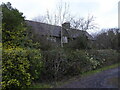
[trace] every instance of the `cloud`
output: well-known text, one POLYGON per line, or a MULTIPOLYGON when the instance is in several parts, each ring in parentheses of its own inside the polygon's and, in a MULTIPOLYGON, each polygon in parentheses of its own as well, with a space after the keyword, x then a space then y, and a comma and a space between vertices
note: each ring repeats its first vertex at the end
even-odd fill
POLYGON ((17 8, 19 11, 24 13, 24 15, 28 18, 26 19, 31 19, 39 15, 43 15, 45 14, 47 9, 51 11, 57 9, 55 8, 57 3, 59 4, 60 1, 64 2, 68 2, 66 3, 70 4, 70 9, 73 14, 75 13, 76 14, 79 16, 87 16, 88 14, 89 13, 95 16, 96 18, 96 22, 101 26, 99 27, 103 28, 107 26, 108 27, 112 26, 111 27, 117 26, 117 8, 118 10, 117 5, 119 0, 1 0, 1 2, 8 2, 8 1, 12 3, 12 6, 17 8))
POLYGON ((42 14, 46 12, 46 10, 52 10, 55 6, 56 0, 49 0, 51 1, 47 0, 2 0, 1 2, 7 3, 5 2, 11 2, 12 6, 18 9, 19 9, 19 11, 23 12, 25 16, 29 19, 30 19, 40 14, 42 14))

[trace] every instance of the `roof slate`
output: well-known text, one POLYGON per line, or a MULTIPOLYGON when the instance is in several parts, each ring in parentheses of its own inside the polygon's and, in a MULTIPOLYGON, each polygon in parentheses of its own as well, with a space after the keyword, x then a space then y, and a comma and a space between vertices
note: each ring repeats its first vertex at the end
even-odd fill
MULTIPOLYGON (((62 27, 48 24, 39 22, 32 21, 26 20, 27 25, 30 26, 31 26, 31 27, 35 32, 36 33, 40 35, 47 35, 57 37, 62 37, 60 36, 62 27)), ((68 35, 68 37, 76 38, 84 34, 89 38, 89 39, 94 40, 93 38, 88 32, 76 29, 72 29, 68 30, 64 30, 63 32, 63 35, 68 35)))
POLYGON ((61 27, 59 26, 52 25, 38 22, 30 21, 27 20, 26 22, 28 26, 32 26, 31 27, 34 31, 40 35, 48 35, 53 36, 60 37, 60 35, 61 27))

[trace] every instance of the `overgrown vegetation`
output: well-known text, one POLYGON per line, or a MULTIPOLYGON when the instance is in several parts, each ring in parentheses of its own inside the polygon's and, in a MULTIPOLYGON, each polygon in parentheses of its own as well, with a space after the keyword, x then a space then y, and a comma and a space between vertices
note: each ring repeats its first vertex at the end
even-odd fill
MULTIPOLYGON (((84 73, 93 70, 95 70, 102 67, 111 65, 120 62, 118 61, 120 54, 119 56, 120 53, 115 49, 117 49, 115 44, 113 45, 114 41, 117 45, 117 41, 116 38, 118 37, 118 33, 113 35, 113 32, 109 32, 115 37, 107 39, 107 41, 111 40, 111 43, 109 43, 109 47, 107 47, 107 42, 103 43, 101 38, 99 40, 99 37, 100 37, 104 36, 104 34, 101 36, 101 35, 97 37, 98 39, 96 40, 94 49, 94 51, 92 46, 91 48, 90 41, 85 37, 81 36, 77 39, 72 41, 68 44, 66 45, 62 48, 58 46, 55 46, 55 44, 45 38, 40 38, 36 36, 38 35, 33 35, 33 33, 30 33, 30 27, 26 26, 24 18, 22 13, 21 13, 16 9, 12 8, 11 5, 8 9, 8 4, 2 4, 3 12, 2 35, 3 53, 2 60, 3 58, 2 69, 3 69, 2 76, 3 76, 2 83, 2 89, 11 89, 15 88, 19 89, 33 86, 35 83, 44 83, 48 82, 49 83, 59 81, 64 78, 83 74, 84 73), (96 46, 100 43, 98 47, 96 46), (98 49, 102 49, 103 50, 98 50, 98 49), (100 41, 99 43, 97 42, 100 41)), ((41 85, 41 87, 37 86, 40 84, 37 84, 36 88, 37 87, 42 88, 49 87, 49 85, 41 85)))
POLYGON ((105 31, 105 30, 100 33, 95 37, 96 39, 94 45, 96 49, 117 49, 115 50, 120 49, 119 40, 120 34, 119 30, 120 32, 120 30, 116 28, 112 28, 110 29, 109 29, 105 31))
POLYGON ((82 50, 86 49, 90 49, 91 48, 90 44, 90 40, 87 40, 89 39, 85 36, 80 36, 75 40, 71 40, 71 42, 69 42, 66 46, 65 44, 65 49, 74 49, 72 50, 80 49, 84 49, 82 50))
POLYGON ((75 76, 91 70, 94 70, 102 67, 111 65, 120 62, 118 61, 119 55, 118 57, 119 53, 115 51, 117 50, 72 50, 66 51, 63 49, 54 49, 56 50, 48 51, 43 52, 43 56, 44 68, 42 72, 41 79, 43 79, 43 81, 52 81, 50 80, 55 81, 60 80, 65 78, 69 76, 75 76))

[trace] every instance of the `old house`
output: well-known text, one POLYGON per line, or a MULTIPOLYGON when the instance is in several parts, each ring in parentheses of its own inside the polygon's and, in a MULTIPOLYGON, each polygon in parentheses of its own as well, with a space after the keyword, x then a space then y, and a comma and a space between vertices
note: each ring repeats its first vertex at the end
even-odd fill
POLYGON ((73 40, 82 35, 84 35, 90 40, 94 40, 92 36, 89 34, 88 33, 88 32, 75 29, 73 29, 70 27, 70 23, 68 22, 62 24, 62 28, 61 26, 57 26, 44 23, 32 21, 28 21, 28 19, 26 22, 28 26, 30 26, 32 30, 34 33, 35 34, 41 36, 45 36, 50 40, 57 43, 57 44, 61 44, 61 40, 63 44, 64 43, 69 43, 71 39, 72 40, 73 40))

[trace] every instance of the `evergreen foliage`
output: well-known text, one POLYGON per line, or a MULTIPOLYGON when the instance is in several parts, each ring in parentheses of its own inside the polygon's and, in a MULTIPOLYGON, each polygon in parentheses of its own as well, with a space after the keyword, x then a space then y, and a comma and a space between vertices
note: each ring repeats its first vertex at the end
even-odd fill
POLYGON ((25 20, 22 13, 21 13, 16 9, 12 8, 12 6, 9 6, 8 8, 8 3, 6 4, 3 3, 1 6, 2 6, 3 19, 2 26, 2 37, 3 51, 2 62, 3 60, 2 67, 3 70, 2 75, 3 79, 2 80, 2 89, 12 89, 16 88, 19 89, 30 86, 32 82, 36 80, 40 77, 40 73, 42 65, 41 58, 41 53, 39 48, 38 50, 39 43, 34 43, 28 36, 28 30, 25 24, 25 20))

